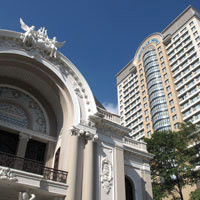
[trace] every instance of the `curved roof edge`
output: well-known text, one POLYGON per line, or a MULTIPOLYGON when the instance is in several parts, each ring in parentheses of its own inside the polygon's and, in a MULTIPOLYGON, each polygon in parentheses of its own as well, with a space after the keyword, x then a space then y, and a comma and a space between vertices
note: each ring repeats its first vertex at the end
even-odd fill
MULTIPOLYGON (((55 59, 55 61, 60 62, 66 65, 63 65, 63 67, 67 67, 66 66, 70 69, 65 70, 76 80, 78 87, 79 85, 82 93, 83 91, 86 95, 88 100, 84 103, 88 105, 86 106, 87 108, 90 103, 90 108, 91 112, 87 115, 91 115, 97 113, 97 106, 91 89, 88 84, 86 80, 76 66, 65 56, 59 51, 57 51, 57 56, 55 59), (89 100, 90 102, 87 101, 89 100)), ((20 42, 21 41, 20 36, 24 33, 9 30, 1 29, 0 30, 0 37, 6 40, 8 38, 9 38, 14 41, 20 42)), ((49 59, 46 57, 42 56, 43 59, 49 61, 47 62, 51 62, 53 65, 54 61, 53 58, 49 59)), ((37 59, 40 63, 42 61, 37 59)), ((24 47, 24 51, 28 51, 25 49, 24 47)), ((33 58, 35 59, 37 58, 33 58)))

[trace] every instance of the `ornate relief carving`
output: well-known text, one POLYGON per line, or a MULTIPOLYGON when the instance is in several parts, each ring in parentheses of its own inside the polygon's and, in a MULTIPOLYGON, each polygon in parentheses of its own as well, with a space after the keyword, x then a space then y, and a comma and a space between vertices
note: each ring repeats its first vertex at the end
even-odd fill
POLYGON ((31 129, 34 131, 45 133, 46 131, 46 121, 43 112, 37 102, 29 96, 21 91, 17 90, 13 88, 4 87, 0 87, 0 120, 13 125, 25 128, 31 129))
POLYGON ((112 187, 113 183, 112 184, 113 179, 112 174, 112 165, 110 161, 109 162, 108 158, 103 158, 101 162, 101 180, 102 186, 104 189, 106 193, 106 194, 110 194, 109 193, 112 187))
POLYGON ((26 48, 30 49, 35 48, 39 49, 43 54, 52 58, 56 58, 57 54, 57 48, 59 48, 63 46, 65 42, 58 42, 56 39, 56 37, 53 37, 53 39, 49 39, 47 32, 48 31, 44 28, 46 27, 42 27, 36 31, 34 30, 36 26, 32 26, 30 27, 25 24, 21 18, 20 19, 21 28, 25 31, 25 33, 21 35, 21 37, 22 41, 26 48))
POLYGON ((15 177, 17 176, 9 169, 11 168, 0 168, 0 180, 8 180, 11 181, 16 182, 19 180, 15 177))

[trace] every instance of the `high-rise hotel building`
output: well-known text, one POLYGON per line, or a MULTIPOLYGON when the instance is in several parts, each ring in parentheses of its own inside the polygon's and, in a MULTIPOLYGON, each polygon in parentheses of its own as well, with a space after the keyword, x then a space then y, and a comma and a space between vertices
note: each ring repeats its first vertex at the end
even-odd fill
POLYGON ((117 79, 118 102, 119 108, 119 113, 121 117, 121 124, 132 129, 132 137, 137 140, 143 140, 144 137, 150 137, 154 131, 170 130, 174 130, 178 128, 178 122, 189 121, 196 123, 200 121, 200 13, 192 7, 189 6, 173 21, 160 33, 156 33, 152 34, 145 39, 138 48, 133 59, 116 75, 117 79))

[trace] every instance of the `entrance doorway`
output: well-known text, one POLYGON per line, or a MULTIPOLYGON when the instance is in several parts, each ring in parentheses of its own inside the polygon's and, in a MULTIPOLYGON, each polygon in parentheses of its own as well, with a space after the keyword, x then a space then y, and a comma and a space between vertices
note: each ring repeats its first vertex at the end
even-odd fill
POLYGON ((125 179, 125 188, 126 196, 126 200, 135 200, 135 190, 133 182, 131 181, 129 177, 126 176, 125 179))

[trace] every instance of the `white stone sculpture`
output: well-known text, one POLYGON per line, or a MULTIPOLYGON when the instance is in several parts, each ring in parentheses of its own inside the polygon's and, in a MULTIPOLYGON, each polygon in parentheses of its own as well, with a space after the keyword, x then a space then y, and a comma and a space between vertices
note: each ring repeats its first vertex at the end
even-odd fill
POLYGON ((45 27, 42 27, 36 31, 33 29, 35 29, 35 25, 30 27, 25 24, 21 18, 20 19, 21 28, 26 32, 21 35, 22 42, 29 48, 39 48, 42 52, 50 57, 55 58, 56 58, 57 54, 57 48, 58 48, 62 47, 65 43, 65 41, 63 42, 58 42, 56 39, 56 37, 53 37, 53 39, 49 39, 48 37, 47 30, 46 31, 45 27))
POLYGON ((31 40, 35 38, 35 30, 34 32, 35 26, 32 26, 30 27, 25 24, 21 18, 20 19, 21 28, 25 31, 26 31, 23 35, 23 42, 24 44, 27 40, 31 40))
POLYGON ((7 180, 15 182, 19 180, 17 179, 15 174, 11 172, 13 171, 10 170, 10 168, 0 168, 0 180, 7 180))
POLYGON ((102 186, 104 189, 107 195, 108 194, 109 194, 110 191, 112 186, 112 179, 113 181, 112 174, 112 165, 110 161, 109 162, 108 158, 103 158, 101 164, 102 168, 101 166, 102 173, 101 171, 101 180, 102 186))
POLYGON ((24 192, 20 192, 19 195, 19 200, 34 200, 36 196, 37 195, 30 193, 32 192, 26 191, 24 192))

